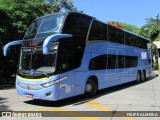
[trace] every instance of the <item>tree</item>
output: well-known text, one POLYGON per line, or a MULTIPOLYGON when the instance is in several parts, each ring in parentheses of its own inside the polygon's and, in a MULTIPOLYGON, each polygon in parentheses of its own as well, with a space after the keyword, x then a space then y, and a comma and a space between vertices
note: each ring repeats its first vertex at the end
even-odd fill
POLYGON ((151 48, 152 54, 152 59, 154 55, 155 58, 155 60, 156 61, 152 62, 153 63, 152 66, 157 69, 158 63, 158 52, 157 47, 154 43, 153 45, 153 41, 155 41, 160 40, 160 18, 159 14, 155 17, 157 18, 152 18, 152 17, 148 19, 145 20, 147 20, 147 24, 143 26, 142 27, 140 30, 139 34, 148 38, 151 40, 151 46, 152 44, 151 48))
POLYGON ((0 25, 0 34, 1 38, 0 38, 4 44, 8 43, 10 41, 17 39, 22 39, 24 34, 24 33, 33 20, 43 15, 56 12, 59 12, 63 10, 69 11, 70 10, 76 10, 73 5, 71 1, 67 0, 61 0, 57 1, 55 0, 50 3, 48 3, 43 0, 0 0, 0 13, 2 17, 1 16, 0 25))
POLYGON ((56 11, 57 12, 65 10, 66 11, 77 11, 77 10, 74 6, 72 2, 69 0, 43 0, 49 3, 52 7, 53 11, 56 11))
MULTIPOLYGON (((152 18, 147 19, 148 24, 152 25, 151 26, 150 33, 150 39, 153 41, 157 40, 157 37, 160 37, 160 15, 158 14, 155 19, 151 17, 152 18)), ((159 40, 160 40, 160 39, 159 38, 159 40)))
POLYGON ((150 38, 150 29, 152 25, 150 24, 146 24, 144 25, 140 28, 139 33, 140 35, 146 37, 146 38, 150 38))

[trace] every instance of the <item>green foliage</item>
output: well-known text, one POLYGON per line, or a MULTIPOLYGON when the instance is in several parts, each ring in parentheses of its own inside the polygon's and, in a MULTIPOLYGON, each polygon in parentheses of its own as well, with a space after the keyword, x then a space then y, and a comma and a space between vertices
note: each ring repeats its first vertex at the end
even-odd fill
POLYGON ((155 39, 154 41, 160 41, 160 32, 155 39))
POLYGON ((156 54, 157 46, 155 44, 151 44, 152 49, 151 50, 152 53, 155 54, 156 54))
POLYGON ((111 21, 108 23, 111 23, 125 29, 129 31, 133 32, 137 34, 139 33, 139 28, 133 25, 128 24, 120 22, 111 21))
MULTIPOLYGON (((153 41, 157 40, 157 36, 159 38, 160 34, 160 15, 159 14, 155 17, 157 18, 152 18, 152 17, 148 19, 147 18, 147 23, 151 25, 150 32, 150 39, 153 41)), ((159 40, 160 40, 160 39, 159 39, 159 40)))
POLYGON ((0 0, 0 13, 1 17, 0 22, 0 41, 1 41, 5 44, 13 40, 18 39, 22 39, 24 35, 24 33, 27 29, 33 20, 43 15, 56 12, 60 12, 62 9, 65 10, 76 10, 73 5, 69 0, 62 0, 55 2, 53 2, 49 4, 43 0, 0 0))
POLYGON ((154 62, 153 65, 153 70, 158 70, 159 66, 158 68, 158 63, 154 62))
POLYGON ((49 13, 49 12, 50 11, 46 10, 47 6, 47 4, 43 2, 35 2, 28 0, 1 0, 0 3, 2 7, 0 9, 0 14, 3 16, 0 22, 0 33, 1 39, 3 43, 6 43, 15 39, 22 39, 24 34, 24 33, 29 25, 30 25, 33 20, 40 16, 44 14, 49 13), (9 1, 11 2, 8 2, 9 1))
POLYGON ((150 30, 152 25, 150 24, 146 24, 144 25, 140 28, 139 33, 140 35, 146 37, 146 38, 150 38, 150 30))
MULTIPOLYGON (((49 4, 51 5, 54 11, 62 11, 60 10, 64 9, 68 11, 77 11, 77 10, 74 6, 72 2, 69 0, 50 0, 49 4)), ((45 1, 46 0, 44 0, 44 1, 45 1)))
POLYGON ((160 18, 159 14, 155 17, 157 18, 151 18, 147 19, 147 24, 146 24, 140 28, 139 34, 148 38, 150 38, 152 45, 151 49, 152 55, 152 59, 154 55, 155 59, 155 60, 153 64, 152 63, 153 69, 158 69, 158 58, 157 53, 158 51, 156 45, 153 44, 153 41, 159 41, 160 39, 160 18))

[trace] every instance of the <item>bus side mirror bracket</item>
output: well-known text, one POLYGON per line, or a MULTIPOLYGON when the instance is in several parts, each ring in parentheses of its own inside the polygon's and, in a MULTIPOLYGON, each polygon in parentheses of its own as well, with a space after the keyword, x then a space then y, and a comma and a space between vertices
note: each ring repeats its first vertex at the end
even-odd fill
POLYGON ((21 45, 23 42, 23 40, 16 40, 18 41, 14 41, 10 42, 4 46, 3 51, 3 55, 6 56, 7 54, 7 52, 9 47, 15 45, 21 45))
POLYGON ((63 38, 72 37, 72 35, 70 34, 55 34, 53 35, 52 35, 48 37, 44 40, 43 47, 43 54, 48 54, 49 52, 49 50, 51 43, 58 39, 63 38))

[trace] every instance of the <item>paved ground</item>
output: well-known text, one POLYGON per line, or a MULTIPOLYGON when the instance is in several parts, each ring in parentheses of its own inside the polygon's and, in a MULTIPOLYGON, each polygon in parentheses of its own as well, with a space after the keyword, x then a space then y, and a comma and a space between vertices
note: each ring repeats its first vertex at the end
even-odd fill
MULTIPOLYGON (((55 120, 59 119, 64 120, 77 120, 75 119, 84 120, 158 120, 160 119, 160 115, 159 113, 159 117, 124 117, 125 113, 119 112, 122 111, 160 111, 160 77, 154 76, 151 77, 151 78, 146 81, 142 83, 138 84, 134 82, 114 87, 99 91, 98 93, 95 97, 88 99, 84 98, 83 96, 79 96, 68 99, 62 100, 58 102, 43 101, 39 100, 35 100, 17 95, 14 87, 8 87, 10 88, 5 87, 1 88, 0 93, 0 111, 29 111, 33 112, 37 111, 48 111, 48 116, 51 111, 53 112, 50 114, 54 114, 60 116, 73 116, 71 117, 48 117, 44 119, 50 119, 55 120), (108 111, 105 113, 111 113, 111 111, 118 111, 114 114, 113 114, 108 117, 87 117, 91 114, 103 114, 103 112, 90 112, 92 111, 108 111), (79 111, 87 111, 82 113, 78 112, 79 111), (71 112, 66 112, 68 111, 73 111, 71 112), (60 112, 55 112, 58 111, 60 112)), ((6 120, 11 119, 15 120, 15 118, 3 118, 3 120, 8 119, 6 120)), ((34 118, 34 120, 40 120, 45 118, 34 118)), ((23 119, 19 117, 16 117, 16 120, 21 119, 23 119)), ((128 115, 133 115, 132 113, 128 115)))

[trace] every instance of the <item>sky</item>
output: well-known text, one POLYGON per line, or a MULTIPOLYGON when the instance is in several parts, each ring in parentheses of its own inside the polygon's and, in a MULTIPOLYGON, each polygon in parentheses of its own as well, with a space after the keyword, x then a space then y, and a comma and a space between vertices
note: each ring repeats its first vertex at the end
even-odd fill
POLYGON ((152 17, 152 18, 156 18, 157 15, 160 14, 160 0, 72 0, 72 1, 74 5, 78 10, 79 11, 84 11, 84 13, 94 17, 101 21, 105 22, 112 21, 116 21, 125 23, 137 26, 139 28, 146 24, 147 23, 146 19, 152 17))

